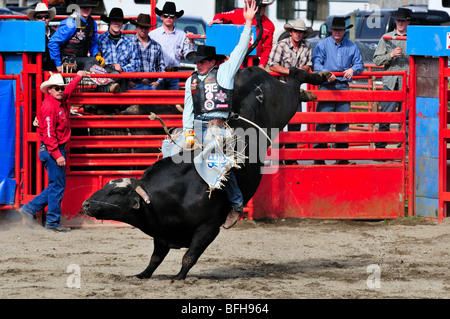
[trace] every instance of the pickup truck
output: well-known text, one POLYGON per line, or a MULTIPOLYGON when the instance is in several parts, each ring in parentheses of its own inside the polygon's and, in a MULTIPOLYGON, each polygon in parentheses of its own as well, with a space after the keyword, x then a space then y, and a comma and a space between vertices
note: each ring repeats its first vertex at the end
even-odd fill
MULTIPOLYGON (((355 18, 354 26, 355 36, 354 42, 358 45, 362 54, 365 64, 373 64, 372 58, 379 41, 384 34, 395 29, 395 20, 394 16, 398 9, 380 9, 369 11, 355 11, 344 16, 346 19, 346 25, 350 25, 351 15, 354 14, 355 18)), ((446 11, 434 10, 429 10, 425 7, 421 6, 405 6, 412 10, 410 25, 445 25, 450 23, 450 16, 446 11)), ((318 37, 306 39, 311 43, 314 48, 318 41, 331 35, 330 25, 334 16, 329 16, 325 22, 320 28, 318 37)), ((348 29, 346 35, 348 38, 350 33, 348 29)))

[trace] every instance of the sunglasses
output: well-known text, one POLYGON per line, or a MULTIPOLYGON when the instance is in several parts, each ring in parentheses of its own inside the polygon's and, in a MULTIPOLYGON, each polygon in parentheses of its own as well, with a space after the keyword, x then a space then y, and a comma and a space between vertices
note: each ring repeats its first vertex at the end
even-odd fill
POLYGON ((175 18, 175 14, 163 14, 164 19, 165 18, 169 18, 174 19, 175 18))
POLYGON ((36 15, 35 18, 36 20, 49 19, 50 16, 48 15, 36 15))
POLYGON ((60 86, 54 86, 53 89, 58 92, 61 91, 65 90, 64 89, 64 87, 60 86))

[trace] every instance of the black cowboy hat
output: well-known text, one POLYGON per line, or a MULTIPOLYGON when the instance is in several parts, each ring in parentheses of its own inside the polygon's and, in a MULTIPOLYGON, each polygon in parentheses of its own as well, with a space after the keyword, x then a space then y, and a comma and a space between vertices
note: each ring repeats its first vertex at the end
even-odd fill
POLYGON ((339 30, 344 30, 352 28, 354 26, 351 24, 346 27, 345 24, 346 18, 344 17, 334 17, 331 24, 330 28, 332 29, 339 30))
POLYGON ((166 2, 164 5, 162 10, 159 10, 159 9, 155 7, 155 13, 159 16, 160 16, 165 13, 168 13, 175 14, 176 17, 179 18, 184 14, 184 10, 176 11, 176 4, 173 2, 166 2))
POLYGON ((398 9, 395 15, 394 13, 394 18, 397 20, 409 21, 411 18, 410 19, 411 14, 411 10, 407 8, 398 8, 398 9))
POLYGON ((186 60, 192 63, 196 63, 208 58, 210 59, 221 60, 226 59, 226 55, 220 55, 216 54, 216 48, 212 46, 200 45, 199 45, 196 51, 189 52, 186 56, 186 60))
POLYGON ((124 17, 123 10, 120 8, 115 7, 113 8, 112 8, 108 17, 105 15, 101 15, 101 17, 100 17, 102 21, 109 23, 113 20, 115 21, 116 20, 122 21, 124 24, 130 21, 130 19, 125 19, 124 17))
POLYGON ((93 8, 98 6, 98 2, 93 3, 93 1, 89 0, 77 0, 76 4, 80 7, 93 7, 93 8))
POLYGON ((151 20, 150 15, 146 14, 139 14, 136 21, 132 19, 130 19, 130 23, 134 25, 138 25, 146 27, 151 27, 155 26, 151 24, 151 20))

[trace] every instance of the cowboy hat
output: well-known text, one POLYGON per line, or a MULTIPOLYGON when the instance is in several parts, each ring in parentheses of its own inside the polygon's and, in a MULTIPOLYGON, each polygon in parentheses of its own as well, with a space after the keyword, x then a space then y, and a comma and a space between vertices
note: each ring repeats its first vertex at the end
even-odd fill
POLYGON ((349 29, 353 27, 353 24, 348 25, 347 27, 345 26, 346 22, 346 18, 344 17, 334 17, 331 24, 331 29, 340 30, 344 30, 349 29))
POLYGON ((77 0, 77 3, 76 4, 80 7, 91 7, 93 8, 98 6, 98 3, 94 3, 90 0, 77 0))
POLYGON ((274 0, 262 0, 261 3, 263 5, 268 5, 266 6, 271 5, 274 3, 274 0))
POLYGON ((226 58, 226 56, 224 55, 220 55, 216 54, 216 48, 212 46, 200 45, 199 45, 197 49, 197 51, 193 51, 189 52, 186 56, 186 60, 192 63, 196 63, 209 58, 209 59, 222 60, 226 58))
POLYGON ((184 14, 184 10, 176 11, 176 4, 173 2, 166 2, 164 5, 162 10, 159 10, 159 9, 155 7, 155 13, 159 16, 163 15, 164 13, 168 13, 175 14, 176 17, 179 18, 184 14))
POLYGON ((139 14, 136 21, 132 19, 130 19, 130 23, 137 26, 137 25, 147 27, 151 27, 155 26, 151 24, 151 22, 150 15, 146 14, 139 14))
POLYGON ((296 30, 300 31, 304 31, 306 34, 310 34, 313 31, 312 28, 306 26, 304 21, 300 19, 298 19, 294 21, 293 24, 287 23, 284 25, 284 29, 289 32, 293 29, 296 30))
POLYGON ((43 82, 40 87, 42 93, 47 94, 49 93, 48 90, 49 87, 54 86, 68 86, 64 82, 62 75, 58 73, 59 74, 54 74, 50 77, 48 81, 43 82))
POLYGON ((397 12, 393 15, 396 20, 406 21, 410 21, 411 19, 411 10, 407 8, 398 8, 397 12))
POLYGON ((112 21, 117 21, 115 20, 121 21, 125 24, 129 22, 131 20, 129 19, 125 19, 124 16, 123 11, 121 8, 113 7, 110 12, 109 17, 105 15, 101 15, 101 17, 100 17, 102 21, 109 23, 112 21))
POLYGON ((27 15, 29 20, 34 20, 34 17, 36 13, 43 13, 45 12, 49 14, 49 20, 53 20, 56 15, 56 10, 54 7, 50 9, 43 3, 41 2, 39 2, 34 10, 32 9, 28 9, 27 11, 27 15))

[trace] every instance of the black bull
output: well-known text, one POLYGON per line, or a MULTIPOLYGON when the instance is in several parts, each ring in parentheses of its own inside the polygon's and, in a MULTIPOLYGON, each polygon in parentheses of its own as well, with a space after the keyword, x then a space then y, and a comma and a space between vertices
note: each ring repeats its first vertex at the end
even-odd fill
MULTIPOLYGON (((98 219, 119 221, 130 224, 154 238, 154 250, 148 267, 136 277, 143 278, 150 278, 155 270, 163 260, 171 248, 189 247, 183 258, 181 270, 173 279, 184 279, 188 272, 211 242, 215 239, 229 212, 230 205, 224 190, 214 190, 209 198, 208 185, 200 178, 192 162, 183 162, 175 161, 171 158, 164 158, 148 168, 140 179, 120 179, 109 182, 83 203, 82 210, 90 216, 98 219)), ((287 82, 282 83, 258 67, 252 67, 240 70, 236 75, 233 100, 234 112, 267 130, 271 140, 277 136, 271 136, 272 129, 281 130, 294 115, 300 102, 316 98, 313 94, 298 89, 302 83, 320 84, 325 81, 330 74, 315 73, 311 74, 298 69, 291 69, 287 82)), ((239 169, 233 169, 246 204, 255 193, 261 180, 264 158, 257 157, 257 161, 247 162, 239 169)), ((260 139, 243 136, 248 144, 247 150, 255 150, 254 146, 264 148, 264 155, 267 150, 267 143, 259 143, 260 139)), ((239 132, 254 126, 240 119, 230 119, 229 124, 239 132)))

